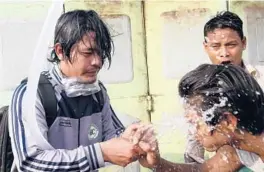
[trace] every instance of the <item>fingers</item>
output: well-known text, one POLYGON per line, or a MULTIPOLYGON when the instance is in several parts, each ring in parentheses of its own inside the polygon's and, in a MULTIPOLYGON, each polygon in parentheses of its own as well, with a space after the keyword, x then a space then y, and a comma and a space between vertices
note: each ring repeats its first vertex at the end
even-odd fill
POLYGON ((142 146, 143 145, 138 144, 136 145, 134 145, 134 149, 138 155, 146 154, 145 148, 146 150, 145 146, 143 149, 142 146))
POLYGON ((152 125, 150 124, 146 125, 142 124, 140 128, 137 129, 133 136, 133 144, 137 144, 141 141, 144 140, 142 141, 147 141, 149 139, 154 136, 154 129, 152 125))
MULTIPOLYGON (((137 155, 146 155, 147 152, 156 151, 158 147, 157 139, 156 139, 155 135, 155 131, 153 125, 148 123, 149 124, 143 123, 137 123, 130 125, 125 132, 126 137, 121 137, 133 144, 134 148, 133 148, 136 152, 137 155)), ((134 156, 134 158, 138 158, 136 157, 134 156)))
POLYGON ((148 143, 141 141, 140 141, 138 145, 139 145, 139 146, 143 152, 147 152, 151 151, 151 145, 148 143))
POLYGON ((154 136, 156 136, 154 128, 151 126, 146 130, 145 131, 143 137, 142 136, 141 141, 150 142, 152 140, 156 140, 156 137, 154 136))
POLYGON ((140 140, 145 139, 143 140, 147 140, 152 134, 153 136, 154 130, 151 124, 145 123, 133 123, 135 124, 131 124, 124 132, 121 136, 121 137, 129 140, 135 144, 138 144, 140 140), (147 136, 149 137, 146 137, 147 136))
POLYGON ((133 123, 135 124, 131 124, 124 132, 121 136, 122 138, 130 140, 132 139, 132 137, 136 131, 137 131, 140 126, 141 128, 141 124, 139 123, 133 123))
POLYGON ((140 141, 139 143, 139 147, 144 151, 147 152, 152 151, 150 152, 157 151, 158 149, 158 143, 156 139, 154 139, 149 142, 140 141))
POLYGON ((130 125, 127 129, 127 130, 134 131, 135 131, 143 125, 140 123, 134 123, 130 125))

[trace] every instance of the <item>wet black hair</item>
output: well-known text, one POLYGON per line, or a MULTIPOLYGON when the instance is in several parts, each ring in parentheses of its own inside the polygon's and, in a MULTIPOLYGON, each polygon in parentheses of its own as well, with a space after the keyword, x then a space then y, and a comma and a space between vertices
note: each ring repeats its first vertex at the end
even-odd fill
POLYGON ((242 40, 244 39, 243 26, 243 22, 240 17, 236 14, 232 12, 228 11, 221 11, 216 14, 216 16, 215 16, 206 23, 204 27, 204 37, 206 37, 209 32, 213 32, 216 29, 222 29, 229 28, 237 32, 239 36, 241 39, 242 40))
MULTIPOLYGON (((61 15, 57 22, 55 29, 54 40, 54 45, 58 43, 62 46, 62 49, 65 57, 71 62, 71 50, 74 45, 83 39, 83 36, 89 32, 95 32, 95 36, 96 50, 98 54, 102 59, 102 63, 107 59, 111 65, 111 52, 113 48, 113 42, 109 30, 106 25, 95 11, 91 10, 86 11, 84 10, 75 10, 73 11, 67 12, 61 15)), ((51 62, 59 63, 60 61, 53 48, 51 56, 48 60, 51 62)))
POLYGON ((225 118, 225 112, 229 112, 233 114, 238 120, 238 128, 249 132, 255 135, 263 133, 264 127, 264 97, 263 92, 261 88, 255 79, 241 67, 236 65, 228 64, 212 65, 214 64, 202 64, 195 69, 186 74, 181 80, 178 88, 180 96, 187 99, 193 98, 197 96, 202 97, 202 101, 200 104, 202 112, 215 107, 212 114, 206 114, 206 124, 213 126, 219 124, 219 122, 225 118), (227 99, 223 106, 214 106, 220 103, 222 99, 227 99))

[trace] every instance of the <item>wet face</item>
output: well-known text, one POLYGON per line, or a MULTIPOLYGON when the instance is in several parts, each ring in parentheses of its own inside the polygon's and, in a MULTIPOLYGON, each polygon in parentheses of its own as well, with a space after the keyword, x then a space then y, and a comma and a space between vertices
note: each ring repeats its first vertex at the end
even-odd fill
POLYGON ((195 134, 196 138, 206 150, 211 152, 216 151, 216 150, 224 145, 232 143, 231 142, 232 136, 233 136, 232 131, 228 128, 228 124, 224 121, 220 122, 217 126, 212 127, 206 124, 204 119, 202 116, 202 111, 197 107, 199 106, 194 106, 194 104, 186 104, 185 107, 185 117, 189 123, 194 126, 195 130, 193 134, 195 134))
POLYGON ((200 121, 200 122, 196 124, 196 129, 197 133, 196 134, 196 138, 206 150, 211 152, 215 151, 224 145, 230 144, 231 140, 231 136, 229 132, 226 132, 222 125, 218 125, 214 127, 216 128, 212 128, 207 125, 204 121, 200 121))
POLYGON ((61 61, 60 62, 60 67, 62 71, 62 73, 68 77, 73 77, 77 78, 81 80, 81 82, 88 83, 92 83, 96 81, 98 73, 102 66, 102 60, 98 53, 95 41, 95 33, 93 32, 89 32, 88 34, 84 35, 83 39, 75 44, 72 48, 70 54, 71 62, 67 60, 68 59, 62 57, 62 55, 59 56, 57 52, 57 54, 61 61))
POLYGON ((207 33, 207 37, 205 38, 204 47, 210 59, 213 64, 221 64, 222 62, 229 61, 233 64, 240 65, 242 64, 242 53, 243 51, 246 47, 246 39, 245 37, 242 41, 241 39, 236 31, 229 28, 226 28, 222 29, 215 29, 214 31, 210 32, 207 33))

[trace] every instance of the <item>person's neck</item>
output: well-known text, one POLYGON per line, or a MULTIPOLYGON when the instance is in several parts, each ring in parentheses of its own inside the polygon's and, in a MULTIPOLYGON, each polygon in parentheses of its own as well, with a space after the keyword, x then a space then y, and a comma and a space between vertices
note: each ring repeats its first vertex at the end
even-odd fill
POLYGON ((70 73, 69 68, 66 67, 64 63, 63 65, 62 63, 58 65, 58 68, 60 72, 63 77, 71 77, 70 73))
POLYGON ((243 61, 242 60, 240 66, 243 68, 245 68, 245 65, 243 61))
POLYGON ((237 147, 240 149, 255 153, 258 154, 264 163, 264 134, 258 135, 253 135, 246 132, 244 133, 243 134, 243 139, 240 138, 239 141, 239 145, 237 147))

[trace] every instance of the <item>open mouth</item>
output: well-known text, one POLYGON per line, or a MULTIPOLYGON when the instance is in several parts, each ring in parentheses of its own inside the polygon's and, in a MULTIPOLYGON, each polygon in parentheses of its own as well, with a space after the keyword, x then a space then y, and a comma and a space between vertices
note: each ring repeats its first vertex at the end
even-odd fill
POLYGON ((222 61, 221 64, 229 64, 233 63, 229 60, 225 60, 227 61, 222 61))

